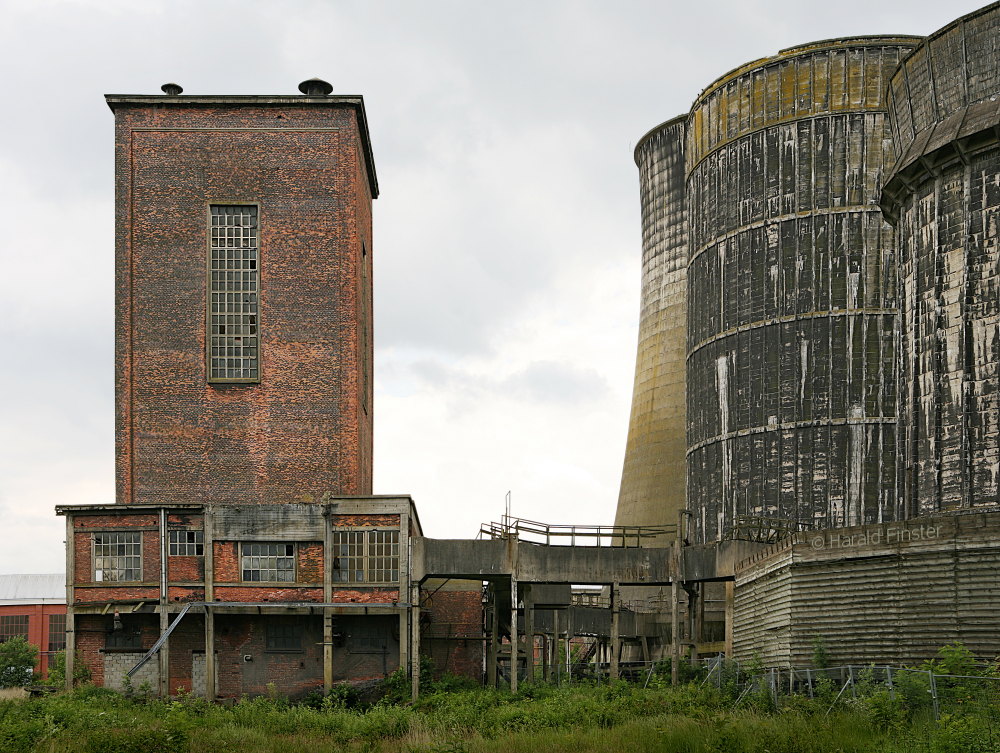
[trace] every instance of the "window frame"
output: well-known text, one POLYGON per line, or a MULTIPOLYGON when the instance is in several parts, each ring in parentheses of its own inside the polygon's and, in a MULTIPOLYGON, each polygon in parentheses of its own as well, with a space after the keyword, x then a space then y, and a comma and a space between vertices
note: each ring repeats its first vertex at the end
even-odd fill
POLYGON ((66 612, 48 613, 47 634, 47 653, 55 653, 66 650, 67 645, 66 622, 66 612), (61 636, 61 640, 54 645, 53 640, 53 636, 61 636), (53 621, 61 622, 61 630, 58 626, 54 630, 53 621))
POLYGON ((293 621, 272 618, 265 622, 265 653, 304 653, 303 642, 303 630, 301 625, 293 621), (291 645, 294 640, 294 646, 291 645))
MULTIPOLYGON (((249 584, 272 585, 298 584, 298 557, 299 549, 296 542, 276 541, 248 541, 239 543, 240 582, 249 584), (245 567, 245 558, 252 557, 271 557, 279 558, 290 557, 292 564, 291 572, 292 576, 290 580, 249 580, 245 578, 245 573, 254 569, 245 567), (291 547, 291 555, 255 555, 246 553, 246 548, 254 545, 275 546, 286 546, 291 547)), ((278 568, 276 561, 275 574, 283 569, 278 568)), ((261 568, 257 567, 258 573, 261 568)))
MULTIPOLYGON (((353 586, 400 586, 402 558, 401 552, 402 536, 400 528, 389 526, 334 526, 332 530, 332 540, 339 533, 363 534, 363 541, 361 558, 365 580, 339 579, 337 573, 344 572, 350 573, 356 571, 356 567, 349 570, 335 566, 340 559, 339 542, 331 540, 330 565, 330 576, 335 588, 345 588, 353 586), (396 533, 396 541, 389 544, 396 546, 395 563, 395 571, 397 576, 396 580, 374 580, 370 577, 373 571, 372 562, 377 559, 392 559, 392 555, 374 555, 371 550, 373 544, 370 533, 396 533)), ((381 571, 394 570, 382 567, 381 571)))
POLYGON ((262 224, 260 203, 255 201, 219 199, 207 202, 205 207, 206 225, 206 246, 205 327, 205 373, 207 383, 216 385, 237 384, 260 384, 263 368, 261 337, 261 281, 262 255, 261 230, 262 224), (257 234, 256 294, 257 298, 256 327, 256 377, 237 378, 223 377, 213 377, 212 372, 212 271, 212 251, 213 207, 252 207, 256 210, 257 234))
POLYGON ((2 632, 0 632, 0 644, 17 637, 22 637, 27 640, 30 634, 31 614, 4 614, 0 616, 0 625, 2 625, 2 632), (6 632, 10 630, 18 629, 23 622, 23 632, 6 632))
MULTIPOLYGON (((93 578, 92 582, 115 585, 141 583, 144 579, 144 543, 143 531, 117 530, 111 531, 96 531, 91 534, 91 573, 93 578), (138 555, 101 555, 112 557, 120 556, 125 557, 138 556, 138 579, 131 579, 109 580, 103 577, 98 579, 97 558, 98 560, 97 548, 98 544, 97 537, 105 535, 136 535, 139 548, 138 555)), ((101 568, 102 574, 108 568, 101 568)), ((132 542, 120 542, 126 544, 132 542)), ((125 567, 126 572, 130 569, 125 567)))
POLYGON ((168 529, 168 557, 204 557, 204 534, 203 529, 184 528, 168 529), (175 534, 196 534, 200 534, 200 541, 178 541, 176 542, 172 540, 175 534), (190 553, 185 550, 190 547, 195 547, 195 553, 190 553), (179 551, 183 547, 185 551, 179 551), (200 548, 200 552, 196 551, 200 548))

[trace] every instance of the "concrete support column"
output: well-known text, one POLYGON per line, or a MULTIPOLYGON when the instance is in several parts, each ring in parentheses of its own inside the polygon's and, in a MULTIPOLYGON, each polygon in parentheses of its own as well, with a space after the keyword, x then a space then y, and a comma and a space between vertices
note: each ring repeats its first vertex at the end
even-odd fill
POLYGON ((619 632, 621 591, 618 583, 613 583, 610 590, 611 610, 611 633, 610 640, 611 644, 610 671, 610 679, 618 679, 619 675, 619 660, 621 651, 620 636, 619 632))
POLYGON ((490 583, 490 604, 489 608, 490 624, 490 637, 487 656, 487 685, 494 688, 498 686, 498 674, 497 670, 499 657, 499 607, 495 585, 490 583))
POLYGON ((419 697, 420 681, 420 586, 418 582, 411 585, 410 628, 411 641, 410 652, 410 663, 411 695, 413 701, 419 697))
MULTIPOLYGON (((332 526, 329 517, 329 506, 324 504, 323 513, 323 542, 324 546, 323 555, 323 602, 329 604, 333 602, 333 589, 332 585, 334 553, 333 548, 332 526)), ((329 608, 324 608, 323 615, 323 665, 324 693, 329 694, 333 687, 333 663, 334 659, 333 642, 333 615, 329 608)), ((400 666, 405 668, 406 664, 402 659, 405 643, 405 625, 401 622, 400 642, 401 659, 400 666)))
POLYGON ((699 608, 700 602, 698 590, 699 584, 693 583, 685 588, 688 602, 688 623, 687 627, 688 639, 690 643, 689 648, 689 661, 692 666, 697 663, 697 645, 700 641, 697 626, 697 613, 699 608))
MULTIPOLYGON (((167 516, 166 509, 161 507, 159 518, 160 579, 160 586, 159 623, 161 636, 168 630, 170 623, 168 608, 169 603, 168 584, 168 551, 167 516)), ((167 698, 170 693, 170 668, 169 661, 170 641, 169 636, 160 647, 158 658, 159 664, 159 694, 161 698, 167 698)))
POLYGON ((526 660, 526 682, 530 683, 534 681, 534 608, 532 590, 531 584, 524 587, 524 629, 525 635, 524 639, 526 660))
POLYGON ((734 581, 725 581, 725 654, 728 659, 734 659, 734 616, 735 594, 735 585, 734 581))
POLYGON ((217 695, 217 684, 216 675, 214 614, 212 607, 206 604, 205 611, 205 696, 207 700, 213 701, 217 695))
MULTIPOLYGON (((323 620, 323 664, 324 692, 328 694, 331 692, 333 685, 333 662, 334 658, 333 643, 333 624, 334 618, 328 609, 324 609, 323 620)), ((405 639, 400 641, 401 646, 406 643, 405 639)), ((406 666, 405 663, 400 666, 406 666)))
POLYGON ((203 514, 203 532, 205 607, 205 668, 206 676, 205 689, 206 699, 213 700, 217 697, 217 677, 215 656, 214 613, 210 605, 214 602, 214 523, 213 510, 212 506, 205 506, 203 514))
POLYGON ((679 584, 676 574, 671 583, 671 681, 673 685, 677 685, 679 680, 680 638, 679 599, 679 584))
POLYGON ((70 692, 73 688, 73 682, 75 667, 75 652, 76 648, 75 631, 75 613, 74 609, 75 597, 74 593, 75 573, 75 540, 73 516, 67 512, 66 519, 65 543, 66 549, 66 629, 65 676, 65 689, 70 692))
POLYGON ((566 675, 568 680, 572 681, 572 667, 571 650, 572 626, 571 612, 567 610, 567 622, 565 632, 565 659, 566 675))
POLYGON ((511 588, 511 618, 510 639, 511 655, 510 688, 511 692, 516 692, 518 687, 519 642, 518 631, 518 586, 516 577, 512 575, 510 580, 511 588))
POLYGON ((557 674, 556 666, 558 663, 558 650, 560 635, 560 610, 553 610, 553 628, 551 648, 552 651, 547 680, 552 682, 553 675, 557 674))
MULTIPOLYGON (((402 609, 398 616, 399 625, 398 629, 400 638, 399 643, 399 668, 405 671, 409 664, 409 642, 406 638, 409 632, 408 613, 408 609, 402 609)), ((331 656, 331 665, 333 661, 333 656, 331 656)))

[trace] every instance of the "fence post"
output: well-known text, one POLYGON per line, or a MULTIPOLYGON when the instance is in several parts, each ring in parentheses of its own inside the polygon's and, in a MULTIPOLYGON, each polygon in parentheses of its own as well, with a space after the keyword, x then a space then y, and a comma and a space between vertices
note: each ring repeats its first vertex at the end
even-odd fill
POLYGON ((857 698, 856 688, 855 683, 853 669, 853 665, 848 665, 849 677, 850 684, 851 688, 852 698, 855 699, 857 698))
POLYGON ((887 680, 887 684, 889 689, 890 699, 895 700, 895 693, 894 686, 892 680, 892 670, 891 666, 886 665, 887 680))
POLYGON ((811 669, 806 669, 806 673, 808 689, 810 698, 814 698, 814 691, 812 677, 811 669))
POLYGON ((928 670, 930 685, 930 691, 932 696, 934 715, 935 720, 939 722, 940 714, 939 701, 936 686, 936 682, 933 670, 928 670))

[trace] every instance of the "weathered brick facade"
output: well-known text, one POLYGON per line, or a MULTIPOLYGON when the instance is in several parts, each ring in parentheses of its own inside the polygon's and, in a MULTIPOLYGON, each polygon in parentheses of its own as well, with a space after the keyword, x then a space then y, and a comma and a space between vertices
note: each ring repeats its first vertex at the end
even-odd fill
MULTIPOLYGON (((329 85, 303 83, 304 97, 108 96, 116 120, 116 505, 56 508, 67 520, 69 605, 67 626, 96 684, 124 688, 123 672, 133 671, 132 685, 150 681, 162 695, 184 690, 222 698, 267 692, 268 684, 293 697, 337 682, 378 678, 409 664, 413 648, 408 539, 422 534, 411 499, 371 495, 372 395, 371 202, 378 194, 362 100, 317 93, 329 85), (210 368, 207 344, 223 325, 258 344, 259 373, 238 371, 240 381, 221 382, 210 368), (213 231, 214 207, 251 206, 254 210, 240 213, 239 241, 226 246, 213 231), (219 294, 253 312, 253 319, 212 319, 219 294), (238 281, 239 292, 215 290, 220 276, 238 281), (246 266, 227 267, 231 247, 246 266), (145 653, 156 646, 159 653, 134 670, 145 653)), ((472 665, 457 646, 447 645, 449 670, 472 665)))
POLYGON ((361 98, 323 97, 108 97, 116 119, 116 438, 117 501, 123 503, 203 501, 240 504, 312 501, 324 493, 367 494, 371 492, 372 401, 371 274, 371 201, 377 194, 361 98), (210 204, 257 204, 260 224, 259 326, 260 382, 255 384, 212 384, 206 376, 207 214, 210 204))

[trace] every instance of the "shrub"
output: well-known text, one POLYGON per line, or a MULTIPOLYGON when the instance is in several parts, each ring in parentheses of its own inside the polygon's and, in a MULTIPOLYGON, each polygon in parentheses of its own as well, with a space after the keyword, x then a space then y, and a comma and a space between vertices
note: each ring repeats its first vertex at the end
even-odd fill
MULTIPOLYGON (((65 651, 60 651, 52 656, 49 662, 48 677, 42 681, 42 684, 51 686, 60 687, 64 685, 65 681, 66 657, 65 651)), ((86 682, 90 680, 90 671, 88 667, 78 659, 74 662, 74 685, 86 682)))
POLYGON ((85 749, 86 753, 181 753, 189 749, 188 734, 182 730, 163 727, 153 728, 130 728, 113 728, 95 729, 89 735, 85 749))
POLYGON ((976 676, 980 674, 975 658, 971 651, 960 642, 947 644, 938 649, 937 656, 933 659, 925 662, 922 668, 926 670, 930 670, 937 674, 944 674, 970 676, 976 676))
POLYGON ((813 666, 819 669, 826 669, 829 665, 829 657, 825 639, 822 635, 816 635, 812 641, 812 652, 813 666))
POLYGON ((20 687, 30 683, 38 652, 37 648, 21 636, 17 636, 0 643, 0 688, 20 687))

